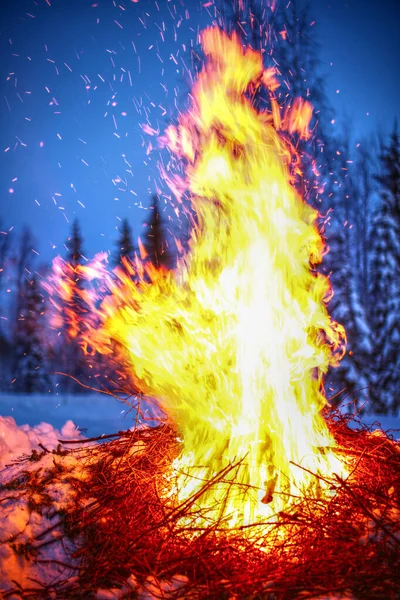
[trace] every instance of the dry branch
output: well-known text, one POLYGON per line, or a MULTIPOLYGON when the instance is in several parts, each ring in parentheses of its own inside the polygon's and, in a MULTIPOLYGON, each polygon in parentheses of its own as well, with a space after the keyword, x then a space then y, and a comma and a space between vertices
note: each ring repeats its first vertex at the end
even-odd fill
MULTIPOLYGON (((291 507, 263 525, 258 524, 227 530, 222 519, 201 527, 195 525, 202 514, 201 497, 203 491, 225 479, 240 463, 228 465, 192 497, 180 504, 167 497, 168 484, 165 474, 182 448, 174 430, 167 425, 125 433, 105 443, 70 450, 85 466, 85 475, 74 483, 81 497, 92 500, 84 507, 78 507, 63 517, 65 535, 82 535, 83 543, 72 558, 80 560, 79 586, 62 583, 55 597, 64 599, 91 598, 99 588, 122 588, 132 574, 144 590, 149 585, 154 595, 155 582, 171 582, 175 575, 185 576, 187 583, 167 593, 160 583, 160 598, 222 599, 227 598, 279 600, 313 598, 330 593, 345 593, 356 599, 388 600, 400 598, 400 445, 382 432, 372 432, 365 427, 351 428, 346 417, 332 414, 327 420, 338 444, 338 452, 349 464, 349 475, 345 481, 332 473, 329 498, 321 496, 317 487, 305 496, 292 497, 291 507)), ((228 493, 243 493, 230 478, 228 493)), ((123 598, 136 598, 138 593, 133 590, 123 598)), ((23 598, 35 598, 27 590, 23 598)))

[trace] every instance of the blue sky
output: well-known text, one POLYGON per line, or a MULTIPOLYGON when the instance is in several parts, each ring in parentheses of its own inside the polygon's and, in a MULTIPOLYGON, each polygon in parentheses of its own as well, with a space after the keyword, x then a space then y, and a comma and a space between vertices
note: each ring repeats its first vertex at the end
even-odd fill
MULTIPOLYGON (((87 257, 101 250, 114 249, 120 219, 127 217, 138 235, 146 218, 149 199, 161 184, 156 165, 158 159, 156 138, 143 133, 143 123, 161 131, 174 118, 190 87, 190 44, 195 41, 199 30, 211 22, 212 5, 205 1, 146 0, 120 2, 111 0, 4 0, 1 4, 1 99, 2 143, 0 149, 1 197, 0 218, 5 229, 13 227, 17 233, 26 224, 34 230, 39 261, 48 262, 54 255, 66 253, 63 246, 75 217, 81 222, 87 257)), ((400 87, 398 83, 400 2, 387 0, 378 3, 367 0, 312 0, 311 9, 321 47, 321 58, 329 99, 337 114, 337 127, 346 113, 356 139, 372 133, 378 126, 389 132, 400 105, 400 87)))
POLYGON ((311 11, 315 19, 320 47, 320 55, 329 99, 339 116, 348 116, 355 135, 364 135, 375 131, 378 127, 387 132, 392 129, 395 117, 400 117, 400 87, 399 83, 400 39, 398 32, 400 21, 400 0, 382 0, 378 2, 370 0, 312 0, 311 11))

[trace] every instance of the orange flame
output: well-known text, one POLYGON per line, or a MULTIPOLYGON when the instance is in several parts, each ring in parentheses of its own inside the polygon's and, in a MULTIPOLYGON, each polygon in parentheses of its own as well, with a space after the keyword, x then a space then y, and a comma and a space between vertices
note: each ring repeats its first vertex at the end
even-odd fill
POLYGON ((106 280, 110 294, 95 311, 103 326, 88 328, 87 337, 100 353, 112 352, 113 340, 125 348, 141 390, 158 398, 162 407, 179 428, 184 441, 183 453, 175 463, 176 492, 181 500, 197 490, 224 466, 239 460, 240 464, 231 476, 241 488, 241 493, 228 493, 229 479, 204 493, 201 499, 205 519, 223 515, 226 525, 235 526, 255 521, 263 514, 286 507, 290 493, 308 487, 312 478, 306 470, 294 467, 293 463, 322 474, 342 468, 333 451, 334 441, 320 412, 325 403, 321 378, 330 365, 338 364, 344 349, 344 329, 330 319, 326 306, 330 293, 329 281, 312 269, 322 258, 324 247, 316 225, 317 213, 299 197, 290 181, 289 166, 292 150, 277 130, 282 127, 308 137, 311 108, 306 101, 297 101, 281 120, 277 103, 273 100, 273 114, 255 110, 247 92, 265 84, 272 95, 276 85, 273 72, 263 70, 261 54, 242 47, 235 35, 229 37, 217 28, 205 30, 201 38, 206 60, 192 91, 192 103, 187 113, 181 114, 177 125, 168 127, 162 141, 186 164, 185 178, 163 173, 181 203, 183 194, 188 191, 197 216, 188 255, 179 261, 174 273, 144 266, 138 258, 135 266, 136 282, 122 268, 113 275, 107 273, 104 261, 97 260, 97 275, 106 280))

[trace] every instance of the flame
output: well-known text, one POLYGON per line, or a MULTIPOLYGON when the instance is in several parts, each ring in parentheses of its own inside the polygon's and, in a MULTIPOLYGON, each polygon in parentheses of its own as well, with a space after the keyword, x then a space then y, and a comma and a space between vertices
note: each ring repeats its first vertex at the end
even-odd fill
POLYGON ((311 106, 305 101, 295 101, 292 115, 287 111, 281 120, 273 93, 277 85, 273 72, 263 70, 261 54, 242 47, 237 38, 214 28, 203 31, 201 40, 206 59, 192 92, 190 109, 179 117, 178 125, 168 127, 162 141, 185 165, 185 177, 163 173, 184 209, 183 195, 188 194, 197 217, 192 233, 190 251, 173 272, 144 266, 138 259, 130 274, 121 269, 113 277, 96 263, 102 277, 108 278, 109 294, 97 310, 103 325, 87 329, 90 342, 102 353, 112 352, 113 340, 128 353, 140 390, 155 397, 178 428, 183 439, 183 451, 172 467, 179 500, 195 493, 226 465, 237 464, 217 485, 204 491, 200 499, 208 518, 222 517, 229 527, 245 525, 286 506, 292 496, 309 486, 312 479, 309 470, 323 475, 342 468, 334 452, 335 443, 320 412, 326 403, 321 379, 329 366, 340 361, 345 337, 343 328, 331 320, 326 305, 331 293, 328 279, 313 268, 322 260, 324 246, 316 225, 317 212, 304 202, 293 187, 290 170, 293 149, 285 142, 283 128, 308 137, 311 106), (266 86, 272 97, 273 113, 256 111, 250 97, 261 86, 266 86), (229 492, 233 480, 240 488, 240 493, 229 492))

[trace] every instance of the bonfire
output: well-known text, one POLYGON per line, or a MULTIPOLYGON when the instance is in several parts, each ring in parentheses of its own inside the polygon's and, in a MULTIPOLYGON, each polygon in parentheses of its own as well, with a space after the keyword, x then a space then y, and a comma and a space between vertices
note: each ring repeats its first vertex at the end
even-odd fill
MULTIPOLYGON (((123 363, 139 392, 136 409, 139 415, 141 395, 155 398, 160 411, 160 425, 149 428, 142 424, 107 441, 90 440, 76 448, 67 441, 52 457, 45 448, 22 477, 8 473, 4 489, 17 489, 15 497, 36 495, 33 511, 43 506, 47 486, 67 479, 73 501, 56 511, 57 521, 34 538, 24 559, 40 561, 40 549, 57 528, 57 539, 68 540, 71 562, 53 559, 54 578, 41 586, 18 584, 5 597, 104 598, 314 598, 329 593, 349 598, 399 598, 400 556, 400 446, 385 434, 350 427, 346 418, 328 408, 322 380, 329 367, 337 366, 345 350, 345 330, 330 317, 327 306, 332 293, 328 278, 317 270, 325 250, 317 225, 318 213, 298 195, 294 183, 300 160, 289 140, 292 133, 308 138, 312 106, 300 98, 283 111, 273 95, 278 85, 274 69, 263 69, 261 53, 243 48, 238 38, 213 27, 200 36, 206 61, 192 89, 190 107, 166 131, 159 142, 170 151, 171 161, 162 171, 174 197, 175 212, 185 211, 193 223, 189 250, 171 271, 149 265, 144 254, 114 273, 108 272, 105 255, 99 255, 88 265, 74 267, 77 276, 92 284, 79 291, 90 309, 78 328, 85 352, 97 351, 123 363), (271 111, 257 111, 251 99, 261 87, 269 94, 271 111)), ((57 296, 68 301, 67 271, 73 267, 57 259, 53 276, 45 285, 57 310, 57 296)))

